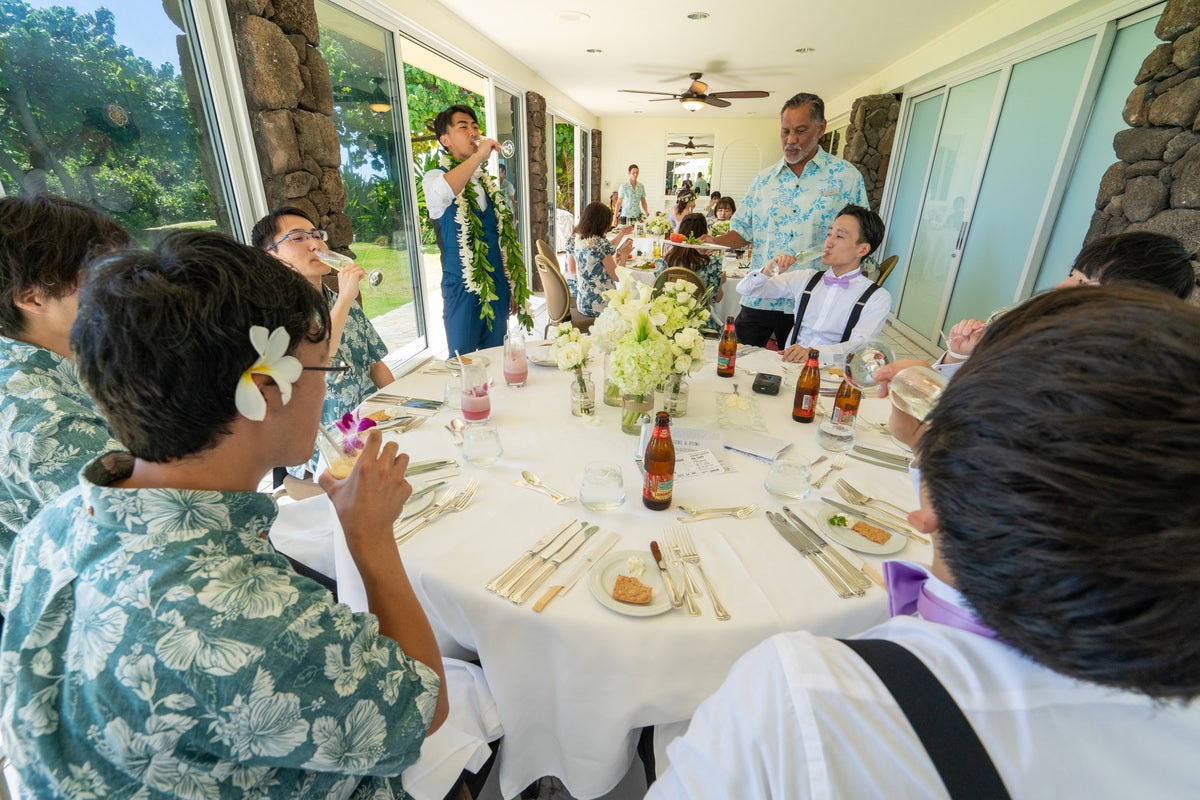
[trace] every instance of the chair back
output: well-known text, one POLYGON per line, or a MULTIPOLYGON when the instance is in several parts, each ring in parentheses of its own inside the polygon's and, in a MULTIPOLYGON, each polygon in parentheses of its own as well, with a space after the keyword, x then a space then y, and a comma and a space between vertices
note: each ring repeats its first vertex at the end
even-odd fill
POLYGON ((543 335, 545 338, 550 325, 556 325, 567 319, 570 315, 570 301, 569 290, 565 279, 559 271, 540 254, 536 254, 533 259, 540 275, 546 298, 546 308, 549 319, 543 335))
POLYGON ((897 264, 899 259, 898 255, 892 255, 885 259, 881 265, 875 281, 878 285, 882 286, 886 279, 897 264))
POLYGON ((658 295, 666 283, 682 279, 694 284, 697 288, 699 296, 703 296, 709 289, 702 278, 696 273, 688 268, 675 266, 666 268, 656 279, 654 285, 654 295, 658 295))
POLYGON ((538 253, 540 255, 561 274, 562 270, 561 266, 557 261, 556 254, 547 241, 539 238, 536 242, 538 253))

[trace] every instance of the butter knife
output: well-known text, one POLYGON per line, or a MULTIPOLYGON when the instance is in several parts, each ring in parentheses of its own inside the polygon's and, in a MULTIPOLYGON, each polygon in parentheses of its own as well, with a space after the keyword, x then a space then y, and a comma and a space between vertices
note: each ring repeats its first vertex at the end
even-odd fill
POLYGON ((551 585, 538 601, 532 607, 535 612, 541 612, 551 600, 560 595, 568 593, 582 575, 589 571, 593 564, 612 549, 620 539, 620 535, 616 533, 609 533, 587 551, 579 554, 574 562, 563 571, 558 583, 551 585))
POLYGON ((772 512, 767 512, 767 518, 785 540, 808 559, 810 563, 814 565, 838 595, 843 598, 848 598, 852 595, 851 591, 841 579, 830 569, 828 565, 818 558, 818 552, 814 546, 809 543, 780 516, 772 512))
POLYGON ((580 528, 576 530, 569 530, 557 537, 550 545, 534 556, 530 564, 512 581, 497 592, 501 596, 510 599, 524 587, 533 574, 537 572, 550 558, 569 543, 575 535, 588 527, 589 523, 585 521, 580 524, 580 528))
POLYGON ((546 548, 561 535, 578 524, 578 520, 574 519, 553 529, 539 540, 507 567, 484 586, 486 590, 493 593, 498 593, 501 588, 513 580, 525 570, 539 553, 546 548))
POLYGON ((539 588, 546 578, 571 556, 594 534, 599 530, 599 525, 593 525, 576 534, 567 544, 551 557, 523 588, 511 598, 518 605, 522 604, 539 588))
POLYGON ((669 593, 670 599, 672 606, 677 608, 683 606, 683 600, 676 588, 668 571, 657 541, 651 541, 650 546, 651 552, 661 573, 669 593))
POLYGON ((445 459, 437 459, 417 462, 410 462, 406 471, 406 476, 418 475, 451 467, 457 467, 457 462, 445 459))
POLYGON ((447 484, 447 482, 443 480, 430 485, 412 494, 406 502, 409 503, 430 493, 447 484))
POLYGON ((848 453, 849 457, 858 461, 876 466, 903 472, 908 472, 908 467, 887 461, 877 460, 854 453, 848 453))
POLYGON ((859 595, 864 594, 871 582, 869 578, 854 568, 841 554, 831 547, 820 534, 785 505, 783 511, 794 526, 816 546, 822 554, 848 586, 859 595))
POLYGON ((854 451, 863 455, 880 460, 894 463, 898 465, 907 467, 911 461, 911 457, 900 454, 892 453, 857 444, 852 447, 854 451))
POLYGON ((875 514, 885 515, 894 520, 899 519, 886 512, 866 509, 862 507, 847 505, 821 496, 822 501, 838 509, 861 518, 872 524, 926 545, 930 544, 929 539, 907 528, 907 524, 901 525, 894 521, 886 520, 875 514))

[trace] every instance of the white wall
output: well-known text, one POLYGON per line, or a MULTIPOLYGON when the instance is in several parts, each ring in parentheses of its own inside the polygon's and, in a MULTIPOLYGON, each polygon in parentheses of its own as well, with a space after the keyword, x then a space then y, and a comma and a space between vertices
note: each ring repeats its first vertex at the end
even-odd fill
POLYGON ((665 210, 663 189, 666 178, 666 145, 670 134, 713 135, 716 173, 710 189, 733 195, 739 204, 753 174, 782 157, 779 135, 779 122, 775 119, 707 119, 700 113, 689 119, 641 116, 601 117, 597 126, 602 132, 602 172, 600 179, 602 201, 607 202, 610 194, 626 180, 626 169, 631 162, 640 165, 640 181, 647 186, 647 200, 651 213, 665 210), (731 168, 734 161, 745 162, 749 175, 743 182, 739 177, 730 177, 731 186, 721 185, 722 166, 728 154, 731 168))

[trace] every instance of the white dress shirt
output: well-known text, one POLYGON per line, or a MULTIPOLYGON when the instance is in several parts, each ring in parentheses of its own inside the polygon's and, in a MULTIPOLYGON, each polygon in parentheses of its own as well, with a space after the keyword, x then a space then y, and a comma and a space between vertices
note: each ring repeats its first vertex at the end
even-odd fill
POLYGON ((962 361, 947 363, 946 360, 947 353, 943 353, 932 365, 935 370, 948 379, 952 378, 957 372, 967 361, 962 361))
MULTIPOLYGON (((857 342, 877 337, 882 330, 891 306, 891 298, 887 291, 881 288, 872 295, 863 307, 861 315, 847 342, 840 341, 853 306, 864 292, 873 282, 862 274, 861 270, 856 270, 844 276, 850 278, 849 287, 826 286, 823 280, 818 282, 813 290, 799 331, 793 329, 787 343, 819 348, 823 364, 836 361, 857 342)), ((796 304, 816 270, 804 269, 784 273, 775 277, 769 277, 760 270, 751 272, 738 283, 737 290, 743 297, 762 298, 789 298, 796 304)))
MULTIPOLYGON (((426 173, 423 179, 423 188, 425 195, 427 209, 431 220, 436 220, 440 218, 454 201, 456 196, 445 177, 446 173, 438 168, 426 173)), ((481 211, 486 210, 488 201, 487 195, 479 179, 483 170, 478 170, 471 177, 470 182, 474 184, 476 197, 476 204, 481 211)))
MULTIPOLYGON (((738 660, 721 688, 699 707, 686 734, 667 746, 670 766, 645 796, 649 800, 720 798, 947 798, 947 793, 931 761, 894 699, 866 663, 842 643, 802 631, 774 636, 738 660)), ((973 633, 911 617, 896 617, 858 637, 894 640, 914 652, 937 676, 976 730, 1013 798, 1193 797, 1200 793, 1200 769, 1193 757, 1200 742, 1200 703, 1159 705, 1143 696, 1073 680, 1037 664, 1005 644, 973 633)), ((963 603, 957 592, 933 578, 930 590, 952 602, 963 603)))

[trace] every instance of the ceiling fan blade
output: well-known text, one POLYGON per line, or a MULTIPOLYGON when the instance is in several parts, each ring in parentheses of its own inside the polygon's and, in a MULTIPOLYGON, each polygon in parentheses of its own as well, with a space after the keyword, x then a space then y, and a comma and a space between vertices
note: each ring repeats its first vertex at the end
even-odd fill
POLYGON ((758 90, 746 90, 744 91, 737 91, 721 92, 710 94, 708 98, 732 98, 737 99, 764 98, 769 96, 769 92, 758 90))
POLYGON ((672 98, 679 96, 674 93, 640 90, 628 90, 622 89, 617 92, 632 93, 638 93, 660 95, 665 95, 672 98))
POLYGON ((731 105, 728 101, 712 95, 709 95, 706 99, 706 104, 713 107, 723 108, 731 105))
POLYGON ((672 101, 678 99, 678 95, 672 95, 667 97, 651 98, 648 102, 653 102, 672 101))
POLYGON ((674 142, 669 142, 667 146, 670 148, 685 148, 690 146, 684 143, 674 142))

